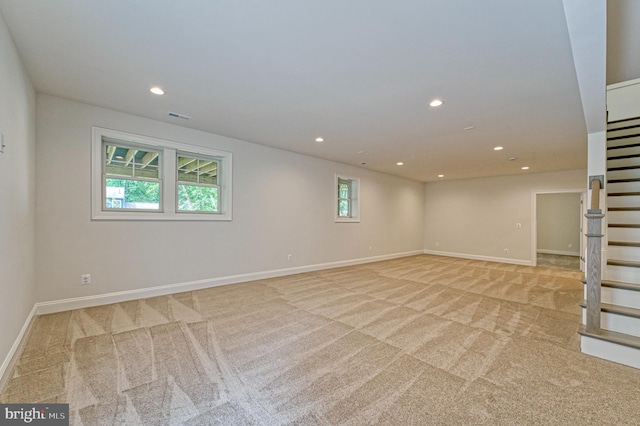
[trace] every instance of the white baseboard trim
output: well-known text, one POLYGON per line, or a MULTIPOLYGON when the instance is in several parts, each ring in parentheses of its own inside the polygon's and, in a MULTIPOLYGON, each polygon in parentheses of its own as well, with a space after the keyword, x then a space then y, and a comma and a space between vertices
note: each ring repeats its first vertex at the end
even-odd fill
POLYGON ((579 251, 567 251, 551 250, 539 249, 538 248, 537 253, 542 254, 562 255, 569 256, 573 256, 577 257, 581 255, 580 254, 579 251))
POLYGON ((333 262, 274 270, 221 277, 152 287, 104 294, 43 302, 35 303, 36 314, 40 315, 90 307, 122 302, 208 288, 213 287, 295 274, 355 265, 416 255, 423 254, 422 250, 415 251, 333 262))
POLYGON ((27 317, 22 328, 19 333, 0 367, 0 389, 3 389, 6 382, 9 378, 4 376, 11 370, 11 368, 16 359, 14 359, 24 340, 31 326, 33 320, 37 314, 37 307, 34 305, 27 317))
POLYGON ((503 258, 487 256, 461 253, 439 251, 429 250, 425 250, 424 253, 427 254, 467 259, 494 262, 513 264, 527 266, 533 266, 532 260, 526 260, 507 258, 503 258))

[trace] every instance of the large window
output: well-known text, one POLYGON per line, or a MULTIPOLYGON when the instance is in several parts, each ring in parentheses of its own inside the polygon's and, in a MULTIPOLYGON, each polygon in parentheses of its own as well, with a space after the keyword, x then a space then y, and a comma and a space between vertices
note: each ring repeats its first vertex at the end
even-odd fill
POLYGON ((360 208, 359 203, 359 187, 360 183, 359 179, 351 177, 336 175, 337 200, 336 205, 336 213, 335 222, 359 222, 360 217, 359 212, 360 208))
POLYGON ((93 219, 140 220, 231 220, 231 153, 211 149, 94 127, 93 131, 92 214, 93 219))

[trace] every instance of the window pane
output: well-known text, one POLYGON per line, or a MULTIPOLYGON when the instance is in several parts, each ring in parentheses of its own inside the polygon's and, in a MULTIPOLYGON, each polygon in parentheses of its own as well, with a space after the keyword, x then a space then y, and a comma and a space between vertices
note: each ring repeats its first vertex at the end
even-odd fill
POLYGON ((339 200, 338 201, 338 216, 341 217, 350 217, 350 200, 341 199, 339 200))
POLYGON ((214 160, 205 159, 182 155, 178 155, 178 182, 198 183, 214 185, 218 185, 218 162, 214 160))
POLYGON ((348 182, 349 181, 340 180, 338 186, 338 197, 347 199, 350 198, 350 186, 348 182))
POLYGON ((105 152, 105 173, 110 176, 141 177, 155 179, 159 179, 159 152, 140 149, 130 147, 104 144, 105 152))
POLYGON ((218 212, 218 200, 219 188, 212 186, 203 186, 178 184, 178 211, 218 212))
POLYGON ((107 178, 105 192, 105 207, 108 209, 130 209, 153 210, 159 210, 160 206, 160 186, 159 182, 127 179, 119 179, 107 178))

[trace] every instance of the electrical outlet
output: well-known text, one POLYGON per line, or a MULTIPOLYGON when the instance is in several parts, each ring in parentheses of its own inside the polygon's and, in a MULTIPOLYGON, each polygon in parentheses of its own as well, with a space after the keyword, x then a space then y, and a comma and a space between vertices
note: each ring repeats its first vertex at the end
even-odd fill
POLYGON ((507 248, 505 248, 504 251, 505 254, 508 254, 509 253, 509 249, 507 248))
POLYGON ((87 285, 91 283, 91 275, 89 274, 82 274, 80 278, 80 281, 82 285, 87 285))
POLYGON ((439 247, 439 242, 436 242, 435 245, 435 247, 439 247))
POLYGON ((4 150, 6 146, 4 142, 4 136, 1 132, 0 134, 0 153, 4 153, 4 150))
POLYGON ((288 254, 287 260, 290 261, 292 260, 292 254, 288 254))

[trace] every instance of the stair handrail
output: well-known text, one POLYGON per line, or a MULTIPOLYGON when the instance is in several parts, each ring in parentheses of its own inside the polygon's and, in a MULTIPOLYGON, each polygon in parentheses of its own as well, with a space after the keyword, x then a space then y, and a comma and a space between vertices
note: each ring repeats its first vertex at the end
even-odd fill
POLYGON ((591 177, 591 184, 590 188, 592 191, 591 204, 591 208, 588 210, 597 210, 601 211, 600 208, 600 190, 602 186, 600 179, 596 177, 591 177))
POLYGON ((599 334, 601 323, 600 319, 601 307, 601 273, 602 253, 601 249, 602 245, 602 219, 605 217, 600 208, 600 192, 604 185, 604 176, 589 176, 589 187, 591 190, 591 207, 585 216, 587 219, 587 254, 586 258, 587 262, 586 275, 587 288, 586 301, 586 330, 588 333, 599 334))

